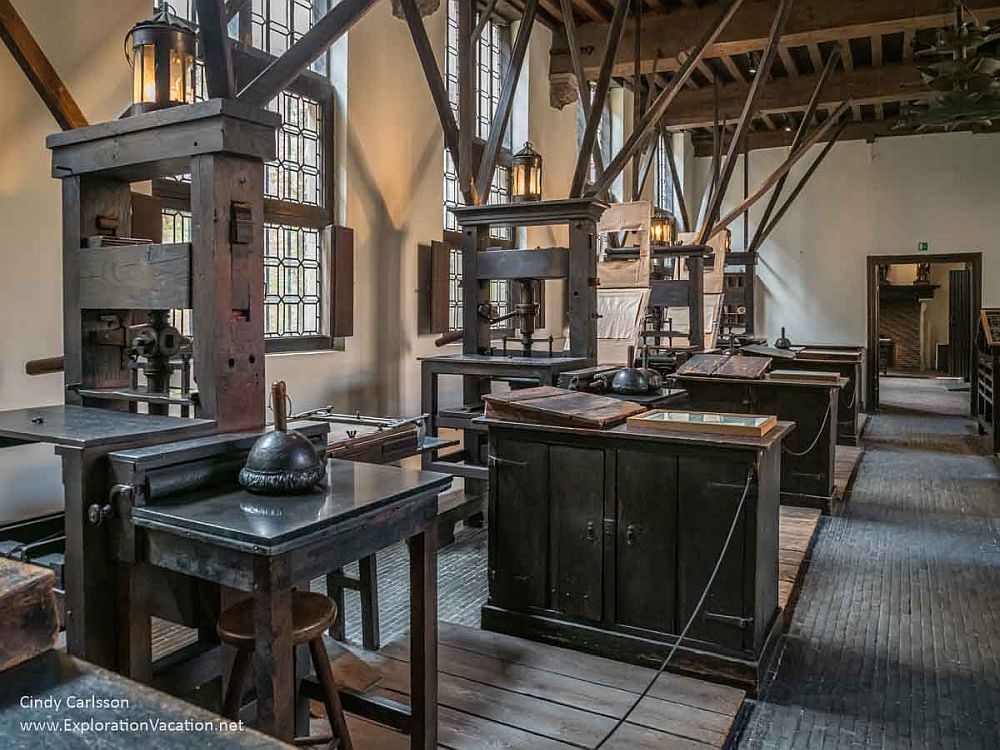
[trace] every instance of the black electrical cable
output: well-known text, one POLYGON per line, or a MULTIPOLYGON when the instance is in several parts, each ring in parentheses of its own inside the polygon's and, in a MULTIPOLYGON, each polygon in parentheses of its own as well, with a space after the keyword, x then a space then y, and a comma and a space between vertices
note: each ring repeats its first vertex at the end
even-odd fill
POLYGON ((748 473, 746 483, 727 535, 716 563, 705 587, 689 619, 655 674, 642 692, 625 713, 593 749, 599 750, 628 719, 652 688, 663 673, 701 611, 710 590, 720 569, 740 518, 750 490, 755 471, 751 469, 748 473))

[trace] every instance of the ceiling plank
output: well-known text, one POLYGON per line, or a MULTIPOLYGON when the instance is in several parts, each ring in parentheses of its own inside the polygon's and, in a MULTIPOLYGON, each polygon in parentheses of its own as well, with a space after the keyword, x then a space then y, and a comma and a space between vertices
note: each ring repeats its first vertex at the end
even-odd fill
POLYGON ((812 43, 807 45, 807 48, 814 74, 817 74, 822 70, 823 66, 822 56, 818 44, 812 43))
POLYGON ((842 55, 842 61, 844 69, 849 72, 853 71, 855 67, 854 65, 854 61, 849 39, 843 39, 839 45, 842 55))
POLYGON ((604 23, 608 20, 605 14, 590 0, 575 0, 574 4, 581 12, 587 18, 598 23, 604 23))
MULTIPOLYGON (((947 26, 952 23, 952 14, 940 0, 869 0, 849 3, 826 0, 798 0, 783 38, 783 45, 797 47, 849 38, 866 37, 947 26)), ((682 7, 671 13, 650 15, 642 29, 643 73, 651 72, 654 58, 658 56, 666 63, 660 69, 675 69, 679 67, 678 57, 710 22, 716 6, 708 5, 703 8, 682 7)), ((723 33, 706 52, 707 57, 744 54, 765 48, 774 3, 761 1, 747 4, 723 33)), ((578 29, 578 38, 585 70, 589 79, 595 78, 604 52, 607 24, 594 23, 578 29)), ((550 74, 569 73, 571 68, 564 36, 557 33, 553 41, 550 74)), ((1000 0, 966 0, 966 5, 983 23, 1000 17, 1000 0)), ((617 76, 629 74, 632 68, 630 31, 626 31, 625 39, 616 56, 613 74, 617 76)))
POLYGON ((798 67, 787 46, 783 46, 779 48, 779 56, 788 76, 791 77, 797 77, 799 73, 798 67))
POLYGON ((343 0, 330 10, 290 47, 245 87, 237 96, 238 100, 264 107, 303 72, 327 49, 365 15, 378 0, 343 0))
MULTIPOLYGON (((876 68, 857 68, 852 72, 837 70, 831 76, 820 103, 820 107, 836 107, 841 100, 850 97, 856 105, 920 100, 929 96, 929 92, 912 86, 921 80, 919 72, 912 66, 894 64, 876 68)), ((797 78, 773 78, 760 96, 758 103, 760 112, 771 115, 804 110, 816 85, 817 76, 801 76, 797 78)), ((693 92, 681 92, 663 122, 673 130, 712 126, 713 121, 714 95, 708 88, 693 92)), ((731 122, 737 118, 749 90, 745 83, 730 83, 720 87, 720 110, 724 121, 731 122)))
POLYGON ((59 125, 65 131, 89 125, 88 121, 56 71, 13 6, 11 0, 0 0, 0 36, 29 81, 59 125))
POLYGON ((728 55, 725 55, 720 58, 727 71, 734 80, 738 82, 745 82, 745 77, 743 73, 736 64, 732 57, 728 55))

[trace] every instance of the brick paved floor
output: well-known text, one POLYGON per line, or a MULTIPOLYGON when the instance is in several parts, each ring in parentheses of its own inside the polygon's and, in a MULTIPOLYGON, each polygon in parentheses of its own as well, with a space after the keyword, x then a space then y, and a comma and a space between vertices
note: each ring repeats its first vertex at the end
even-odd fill
POLYGON ((968 393, 948 392, 940 381, 883 379, 883 411, 869 422, 865 454, 850 500, 841 516, 824 520, 775 679, 753 712, 739 747, 759 750, 783 748, 1000 748, 1000 474, 967 415, 968 393))

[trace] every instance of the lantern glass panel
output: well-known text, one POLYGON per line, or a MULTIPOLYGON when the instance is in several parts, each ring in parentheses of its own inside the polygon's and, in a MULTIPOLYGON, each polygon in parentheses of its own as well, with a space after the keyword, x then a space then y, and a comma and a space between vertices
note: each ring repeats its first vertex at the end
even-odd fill
POLYGON ((134 66, 134 79, 133 102, 156 103, 156 95, 155 46, 151 44, 144 44, 139 49, 134 66))
POLYGON ((193 65, 193 57, 178 50, 171 49, 170 53, 169 80, 169 101, 173 104, 189 103, 193 101, 193 91, 191 83, 191 69, 193 65))

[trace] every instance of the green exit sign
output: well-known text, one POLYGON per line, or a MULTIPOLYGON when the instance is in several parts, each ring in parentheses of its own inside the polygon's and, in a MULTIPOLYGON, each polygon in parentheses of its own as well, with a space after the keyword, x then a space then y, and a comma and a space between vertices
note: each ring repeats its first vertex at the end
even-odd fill
POLYGON ((929 252, 929 243, 924 241, 918 243, 918 252, 929 252))

